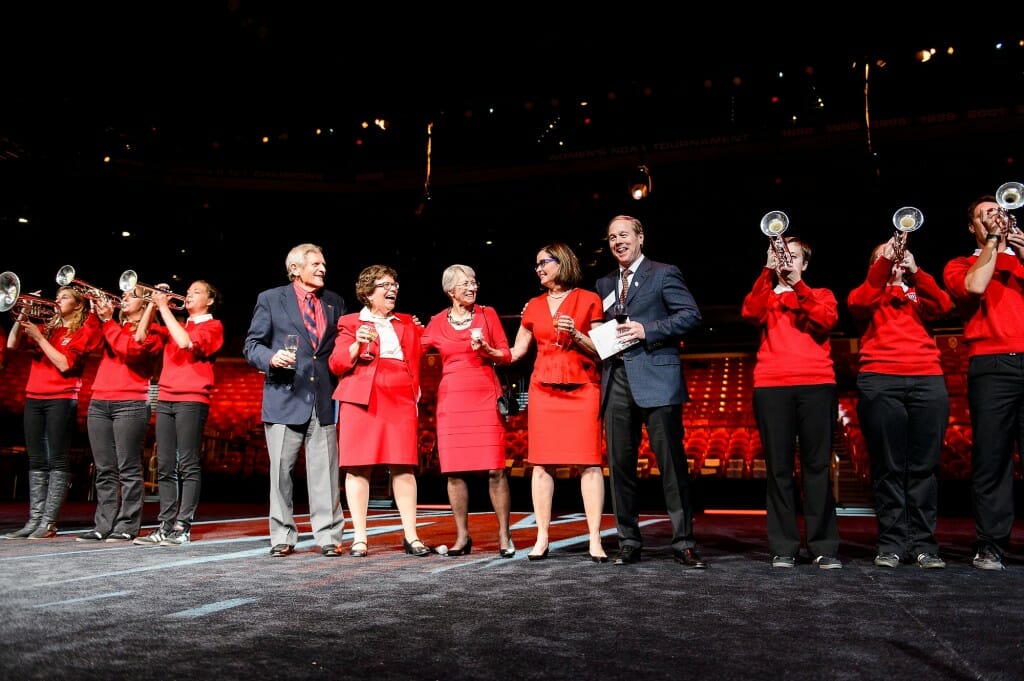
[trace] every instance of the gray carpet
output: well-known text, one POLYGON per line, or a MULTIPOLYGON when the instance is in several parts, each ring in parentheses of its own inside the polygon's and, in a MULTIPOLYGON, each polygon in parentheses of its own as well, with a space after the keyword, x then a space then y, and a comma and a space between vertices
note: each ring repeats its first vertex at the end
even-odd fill
MULTIPOLYGON (((805 563, 790 571, 768 568, 763 515, 701 513, 696 524, 701 553, 711 564, 707 571, 689 571, 672 562, 665 516, 646 515, 644 561, 630 567, 590 562, 580 514, 560 514, 549 560, 530 562, 525 557, 534 536, 530 514, 514 513, 515 559, 500 560, 493 515, 472 515, 473 554, 458 558, 404 556, 397 516, 390 510, 373 511, 369 558, 323 558, 306 533, 292 557, 270 558, 264 507, 205 504, 190 546, 157 548, 74 542, 76 532, 89 528, 90 504, 77 502, 66 507, 62 535, 50 540, 0 540, 0 679, 245 679, 258 678, 463 679, 1024 679, 1024 563, 1012 552, 1005 572, 982 572, 969 566, 972 527, 968 518, 943 518, 939 527, 946 570, 873 567, 874 518, 841 516, 843 570, 824 571, 805 563)), ((452 543, 452 517, 444 510, 422 509, 420 536, 429 544, 452 543)), ((0 504, 0 527, 13 527, 23 521, 24 503, 0 504)), ((605 516, 606 551, 615 552, 612 518, 605 516)), ((1015 551, 1023 544, 1024 530, 1014 535, 1015 551)))

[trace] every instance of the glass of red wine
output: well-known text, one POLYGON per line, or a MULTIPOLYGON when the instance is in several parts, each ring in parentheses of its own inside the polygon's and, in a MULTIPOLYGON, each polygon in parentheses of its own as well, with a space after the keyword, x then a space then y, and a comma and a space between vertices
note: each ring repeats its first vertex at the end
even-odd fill
POLYGON ((628 315, 625 303, 620 301, 615 303, 614 308, 614 315, 616 322, 620 324, 625 323, 628 319, 628 315))

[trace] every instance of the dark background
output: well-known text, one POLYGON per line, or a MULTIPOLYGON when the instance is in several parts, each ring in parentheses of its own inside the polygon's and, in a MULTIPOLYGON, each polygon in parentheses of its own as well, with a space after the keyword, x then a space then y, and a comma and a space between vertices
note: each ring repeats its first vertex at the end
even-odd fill
MULTIPOLYGON (((442 269, 455 261, 473 266, 482 285, 480 300, 513 317, 538 289, 531 266, 537 249, 553 240, 569 242, 585 265, 588 286, 614 265, 601 239, 611 216, 630 213, 645 222, 647 255, 679 265, 706 317, 694 344, 750 343, 752 331, 737 320, 739 306, 764 261, 767 242, 757 224, 769 209, 788 212, 791 234, 806 238, 815 250, 806 279, 811 286, 829 286, 840 300, 862 280, 871 248, 893 234, 892 214, 904 204, 921 208, 926 220, 909 244, 923 268, 939 277, 945 261, 972 250, 964 213, 968 201, 1020 176, 1019 161, 1024 131, 1024 33, 1014 21, 927 28, 889 18, 848 16, 828 27, 788 14, 743 15, 667 8, 596 14, 593 8, 518 5, 356 8, 341 2, 104 3, 100 6, 3 8, 0 23, 5 74, 0 122, 0 269, 17 273, 24 289, 52 297, 58 268, 71 263, 82 279, 116 293, 119 274, 133 268, 143 283, 169 282, 178 293, 199 277, 222 289, 230 355, 239 353, 257 291, 286 282, 283 260, 290 246, 309 240, 326 248, 329 284, 354 307, 353 284, 359 269, 379 261, 396 267, 403 287, 398 307, 426 319, 448 303, 439 285, 442 269), (640 203, 628 197, 627 182, 640 164, 648 166, 654 192, 640 203), (361 125, 377 117, 390 122, 387 131, 361 125), (923 64, 916 55, 931 47, 937 52, 923 64)), ((856 334, 846 318, 838 332, 856 334)))

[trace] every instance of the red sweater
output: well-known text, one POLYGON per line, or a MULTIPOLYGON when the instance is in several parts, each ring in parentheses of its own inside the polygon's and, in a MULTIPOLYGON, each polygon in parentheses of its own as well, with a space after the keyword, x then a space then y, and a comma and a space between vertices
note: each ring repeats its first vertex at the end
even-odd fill
POLYGON ((152 327, 143 343, 139 343, 134 339, 135 331, 131 324, 120 324, 113 320, 108 320, 101 325, 104 342, 103 352, 93 385, 92 399, 116 401, 129 400, 149 400, 150 378, 154 372, 157 358, 162 348, 161 335, 152 327))
POLYGON ((834 294, 826 288, 812 289, 802 281, 797 282, 793 291, 775 292, 775 272, 765 267, 743 302, 741 315, 746 320, 759 325, 761 330, 754 375, 754 388, 806 385, 836 384, 828 334, 838 321, 837 303, 834 294))
POLYGON ((187 320, 184 326, 191 340, 191 348, 180 349, 165 326, 157 327, 156 331, 162 338, 164 345, 163 362, 159 380, 159 400, 174 402, 197 402, 210 403, 215 379, 213 366, 217 353, 224 345, 224 329, 221 320, 210 318, 198 323, 187 320))
POLYGON ((54 329, 48 341, 59 352, 65 356, 69 365, 67 371, 61 372, 32 340, 32 358, 26 388, 26 397, 33 399, 78 399, 82 383, 82 376, 87 355, 98 348, 100 340, 99 322, 95 315, 89 314, 81 327, 68 336, 66 327, 61 326, 54 329))
POLYGON ((967 271, 977 260, 977 255, 956 258, 947 264, 942 275, 945 286, 955 302, 964 322, 964 339, 970 357, 981 355, 1024 352, 1024 267, 1016 256, 1003 252, 997 255, 996 267, 991 280, 984 293, 977 295, 967 292, 965 283, 967 271))
POLYGON ((941 317, 952 311, 952 301, 949 295, 939 287, 934 278, 919 268, 916 274, 911 275, 914 286, 904 290, 902 286, 888 284, 893 262, 881 256, 871 265, 866 281, 849 293, 847 303, 854 319, 866 324, 859 353, 860 371, 894 375, 923 376, 943 375, 939 351, 924 322, 941 317))

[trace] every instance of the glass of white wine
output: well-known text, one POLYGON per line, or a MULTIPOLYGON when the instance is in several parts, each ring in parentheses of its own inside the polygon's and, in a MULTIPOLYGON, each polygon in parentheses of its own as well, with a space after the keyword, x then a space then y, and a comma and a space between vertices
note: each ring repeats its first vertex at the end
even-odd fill
POLYGON ((375 356, 369 349, 370 345, 377 337, 377 331, 375 326, 367 324, 363 327, 367 329, 367 331, 369 342, 362 344, 362 349, 359 356, 361 359, 368 360, 373 360, 375 356))
POLYGON ((284 348, 283 349, 293 355, 293 362, 294 364, 294 359, 297 354, 298 342, 298 335, 294 334, 288 334, 285 338, 284 348))

